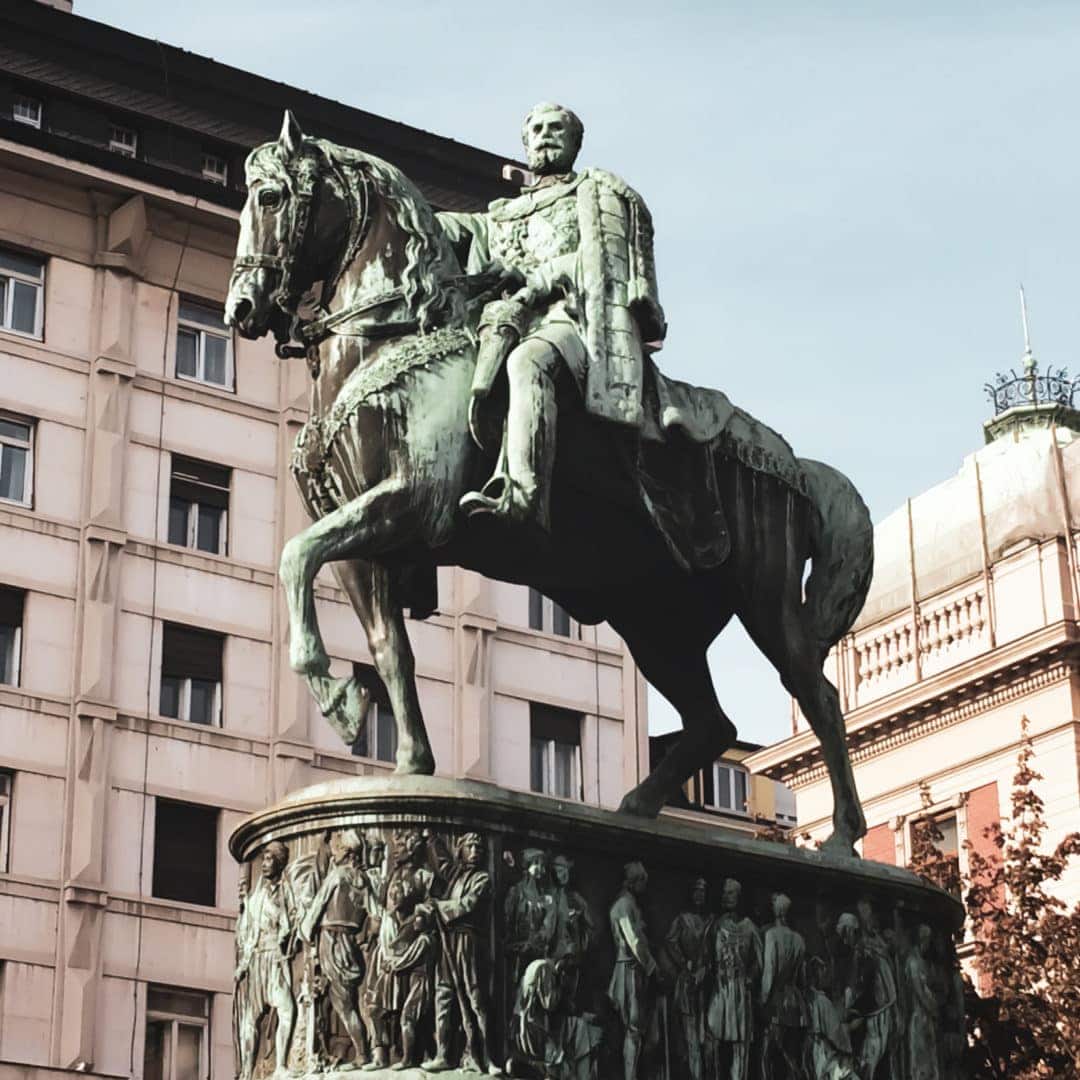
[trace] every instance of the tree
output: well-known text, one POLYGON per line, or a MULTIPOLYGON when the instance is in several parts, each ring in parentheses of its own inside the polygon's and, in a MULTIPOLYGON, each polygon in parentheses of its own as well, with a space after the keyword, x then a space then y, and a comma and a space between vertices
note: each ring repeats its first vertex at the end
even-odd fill
MULTIPOLYGON (((1080 854, 1080 834, 1069 834, 1050 853, 1042 850, 1046 827, 1044 804, 1033 785, 1043 777, 1032 768, 1033 748, 1026 716, 1021 720, 1021 745, 1012 787, 1010 824, 1004 828, 996 821, 984 831, 994 850, 989 858, 967 842, 969 873, 964 901, 972 934, 980 992, 966 979, 966 1005, 969 1043, 967 1070, 973 1080, 1057 1080, 1080 1072, 1080 904, 1071 909, 1050 890, 1060 880, 1071 858, 1080 854)), ((913 830, 913 868, 936 884, 944 884, 941 854, 934 844, 932 820, 917 841, 913 830)))

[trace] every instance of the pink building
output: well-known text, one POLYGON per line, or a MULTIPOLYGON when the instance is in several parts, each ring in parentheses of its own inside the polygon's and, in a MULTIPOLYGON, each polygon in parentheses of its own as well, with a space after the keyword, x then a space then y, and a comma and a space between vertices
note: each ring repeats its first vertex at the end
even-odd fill
MULTIPOLYGON (((328 727, 285 662, 285 608, 276 577, 277 554, 304 517, 286 467, 291 443, 305 417, 308 377, 303 361, 278 362, 269 344, 238 340, 221 325, 247 149, 275 135, 286 104, 310 131, 379 153, 402 167, 440 208, 477 208, 510 189, 502 159, 87 20, 30 0, 9 0, 0 13, 0 719, 0 1077, 43 1076, 55 1071, 167 1080, 232 1076, 231 1001, 237 873, 224 842, 241 816, 317 780, 390 769, 394 729, 382 707, 350 751, 328 727)), ((423 703, 442 771, 612 807, 649 765, 643 682, 616 636, 606 628, 580 628, 542 596, 466 573, 444 571, 439 615, 411 626, 423 703)), ((318 588, 319 618, 338 672, 369 663, 361 628, 333 578, 324 574, 318 588)))
MULTIPOLYGON (((1046 841, 1051 847, 1080 826, 1080 580, 1077 543, 1080 518, 1080 414, 1073 409, 1074 384, 1054 376, 1039 376, 1029 349, 1021 376, 993 389, 997 414, 986 425, 987 445, 968 457, 956 475, 910 500, 876 526, 876 567, 869 597, 855 626, 831 654, 828 671, 840 691, 856 778, 870 828, 862 847, 866 857, 905 866, 910 860, 913 820, 934 816, 962 873, 967 871, 966 841, 988 855, 985 826, 1007 818, 1023 718, 1028 718, 1049 826, 1046 841)), ((786 782, 796 792, 799 826, 818 838, 828 832, 831 798, 817 741, 795 708, 790 738, 753 754, 747 765, 754 771, 786 782)), ((1074 862, 1061 887, 1066 898, 1080 900, 1080 867, 1074 862)))

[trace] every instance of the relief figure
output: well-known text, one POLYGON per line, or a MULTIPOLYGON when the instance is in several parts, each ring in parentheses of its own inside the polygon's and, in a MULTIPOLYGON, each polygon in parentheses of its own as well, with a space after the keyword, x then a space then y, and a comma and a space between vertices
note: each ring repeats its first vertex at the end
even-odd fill
POLYGON ((359 989, 365 970, 359 938, 367 918, 367 881, 361 866, 363 842, 354 829, 333 833, 330 838, 331 864, 312 902, 300 918, 299 934, 305 942, 316 947, 319 966, 332 1007, 353 1045, 354 1061, 339 1063, 336 1067, 340 1072, 355 1069, 369 1061, 367 1034, 358 1006, 359 989))
POLYGON ((713 923, 711 953, 713 965, 714 985, 707 1014, 707 1029, 714 1043, 717 1077, 727 1076, 732 1080, 748 1080, 751 1044, 754 1034, 754 986, 759 979, 762 965, 762 945, 757 929, 749 918, 740 918, 738 914, 741 886, 737 880, 727 879, 722 886, 721 913, 713 923))
POLYGON ((279 1072, 287 1068, 289 1050, 296 1013, 292 984, 291 957, 295 942, 295 911, 292 894, 283 874, 290 854, 285 844, 273 840, 263 849, 260 878, 249 894, 242 894, 236 929, 238 960, 234 977, 236 1002, 235 1015, 239 1053, 239 1075, 242 1080, 252 1080, 258 1048, 260 1020, 269 1012, 276 1013, 275 1066, 279 1072))
POLYGON ((706 913, 707 885, 704 877, 693 881, 690 892, 690 910, 680 914, 673 920, 666 939, 666 949, 675 971, 674 1005, 679 1017, 685 1048, 690 1080, 703 1080, 704 1070, 706 1033, 707 983, 709 972, 708 946, 712 928, 712 917, 706 913))
POLYGON ((907 994, 910 1010, 907 1027, 909 1071, 911 1080, 941 1080, 938 1056, 939 1004, 931 986, 930 967, 930 952, 932 944, 932 929, 924 924, 919 926, 915 946, 909 951, 904 967, 907 994))
POLYGON ((778 893, 773 896, 772 905, 775 922, 765 930, 760 996, 763 1024, 761 1055, 761 1073, 763 1080, 802 1076, 805 1037, 807 1026, 807 1005, 804 991, 805 977, 805 942, 801 934, 787 925, 791 902, 788 896, 778 893))
POLYGON ((625 865, 623 886, 609 912, 611 930, 615 945, 615 963, 608 989, 608 996, 621 1022, 624 1034, 623 1057, 625 1080, 638 1080, 638 1064, 650 1023, 648 992, 650 981, 656 973, 657 965, 649 946, 645 921, 639 902, 648 885, 648 874, 641 862, 632 862, 625 865))

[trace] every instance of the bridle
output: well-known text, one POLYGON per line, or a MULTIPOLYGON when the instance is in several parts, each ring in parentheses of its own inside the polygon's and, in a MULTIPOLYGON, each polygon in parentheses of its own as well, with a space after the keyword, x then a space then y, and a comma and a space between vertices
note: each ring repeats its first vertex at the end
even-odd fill
MULTIPOLYGON (((284 208, 287 218, 282 253, 258 253, 237 256, 233 263, 233 275, 242 270, 267 269, 278 272, 279 282, 272 299, 291 321, 290 331, 284 339, 279 338, 275 351, 280 358, 305 354, 314 336, 308 331, 315 323, 300 326, 295 310, 303 290, 295 285, 294 280, 311 229, 320 181, 327 174, 335 180, 344 194, 347 217, 344 241, 334 269, 323 281, 320 303, 324 308, 334 293, 343 274, 363 245, 370 227, 370 181, 362 168, 345 169, 334 157, 314 143, 307 143, 295 173, 283 168, 290 194, 284 208), (290 347, 287 342, 295 334, 306 342, 304 348, 290 347)), ((330 317, 337 322, 353 316, 357 312, 350 310, 315 322, 327 323, 330 317)))

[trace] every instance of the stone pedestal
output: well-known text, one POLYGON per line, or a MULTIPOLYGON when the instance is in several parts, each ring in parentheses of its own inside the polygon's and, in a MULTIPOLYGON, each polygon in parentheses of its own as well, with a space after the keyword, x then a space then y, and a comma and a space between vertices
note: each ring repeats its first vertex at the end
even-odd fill
POLYGON ((301 1075, 352 1071, 366 1061, 372 1077, 475 1076, 477 1071, 560 1080, 746 1080, 750 1077, 891 1078, 958 1076, 963 1016, 953 938, 963 919, 958 903, 901 870, 662 820, 651 822, 472 782, 415 777, 355 779, 311 787, 246 820, 231 837, 232 852, 249 866, 250 882, 238 925, 237 1048, 241 1076, 269 1076, 278 1065, 301 1075))

